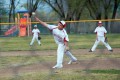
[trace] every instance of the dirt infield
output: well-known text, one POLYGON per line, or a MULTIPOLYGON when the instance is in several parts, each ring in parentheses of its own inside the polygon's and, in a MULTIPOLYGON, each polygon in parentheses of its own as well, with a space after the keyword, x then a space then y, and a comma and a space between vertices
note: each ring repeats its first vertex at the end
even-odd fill
MULTIPOLYGON (((110 52, 105 49, 104 50, 102 49, 98 49, 94 52, 87 52, 90 50, 86 49, 81 49, 75 50, 71 50, 72 52, 75 56, 79 55, 84 56, 82 55, 87 55, 91 54, 96 56, 96 57, 88 59, 78 59, 78 62, 76 63, 74 63, 70 65, 67 64, 68 61, 65 60, 63 64, 64 65, 63 69, 66 70, 76 69, 76 70, 80 69, 78 70, 93 69, 120 69, 120 56, 117 57, 119 58, 112 57, 100 58, 97 56, 106 55, 118 55, 120 54, 120 50, 119 48, 115 48, 113 52, 110 52)), ((54 65, 56 61, 52 62, 53 61, 49 61, 47 62, 37 62, 33 64, 29 65, 19 64, 19 65, 17 64, 11 65, 7 67, 0 69, 0 76, 9 76, 18 75, 22 73, 32 72, 41 71, 50 71, 52 70, 52 66, 54 65)), ((45 51, 18 51, 4 52, 0 52, 0 57, 11 56, 51 56, 51 55, 56 57, 56 50, 49 50, 45 51)))

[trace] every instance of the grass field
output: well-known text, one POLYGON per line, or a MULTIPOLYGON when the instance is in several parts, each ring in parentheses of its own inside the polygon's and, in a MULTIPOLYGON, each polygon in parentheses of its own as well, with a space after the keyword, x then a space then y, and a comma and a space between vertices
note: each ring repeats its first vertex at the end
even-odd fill
MULTIPOLYGON (((29 50, 34 50, 32 49, 39 50, 56 50, 57 46, 54 41, 53 38, 53 36, 51 35, 41 35, 42 39, 41 41, 42 45, 42 47, 38 46, 36 41, 34 45, 36 47, 31 49, 31 47, 29 45, 30 42, 32 37, 9 37, 1 38, 0 41, 0 45, 3 45, 0 47, 0 51, 14 51, 29 50)), ((86 34, 82 35, 69 35, 70 41, 69 46, 70 44, 70 48, 75 49, 85 49, 89 48, 87 49, 91 48, 94 43, 95 39, 95 33, 94 35, 92 34, 86 34)), ((119 43, 120 39, 120 34, 107 34, 109 43, 113 48, 120 48, 120 41, 119 43)), ((105 48, 104 46, 100 44, 97 48, 105 48)))
POLYGON ((98 46, 96 52, 92 53, 89 53, 88 51, 92 46, 95 40, 95 35, 91 34, 85 34, 81 35, 69 35, 70 41, 69 45, 72 50, 73 54, 78 58, 80 63, 78 64, 67 65, 68 58, 65 55, 64 60, 64 67, 63 69, 55 70, 51 69, 51 65, 52 66, 55 64, 56 60, 56 50, 57 46, 54 41, 52 35, 41 35, 42 38, 41 43, 42 41, 42 46, 37 45, 37 43, 36 41, 33 47, 29 46, 29 44, 31 40, 32 37, 4 37, 0 39, 0 80, 120 80, 120 34, 107 34, 109 43, 113 49, 117 50, 112 54, 107 51, 105 47, 101 44, 98 46), (55 73, 55 71, 58 71, 58 73, 55 73), (100 51, 103 50, 105 51, 100 51))

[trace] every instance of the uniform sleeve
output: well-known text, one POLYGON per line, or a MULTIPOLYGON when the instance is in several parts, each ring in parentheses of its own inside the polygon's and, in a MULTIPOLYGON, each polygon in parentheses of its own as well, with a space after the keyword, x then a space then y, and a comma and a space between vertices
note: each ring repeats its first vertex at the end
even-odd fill
POLYGON ((98 29, 97 27, 94 31, 96 33, 98 29))
POLYGON ((48 27, 47 25, 48 29, 52 30, 52 29, 56 27, 55 25, 48 25, 48 27))
POLYGON ((32 33, 34 33, 34 29, 33 28, 32 33))
POLYGON ((106 29, 104 27, 104 33, 107 33, 106 29))
POLYGON ((40 33, 40 30, 38 28, 37 32, 40 33))
POLYGON ((67 41, 68 43, 69 39, 68 35, 66 31, 66 30, 64 30, 65 36, 64 41, 67 41))

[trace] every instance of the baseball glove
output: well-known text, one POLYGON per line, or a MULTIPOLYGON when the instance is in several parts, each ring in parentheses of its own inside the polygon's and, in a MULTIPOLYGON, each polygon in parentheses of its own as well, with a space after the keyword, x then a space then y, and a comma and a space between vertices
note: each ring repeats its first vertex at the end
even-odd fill
POLYGON ((105 41, 107 44, 108 40, 108 39, 109 38, 105 37, 105 41))
POLYGON ((42 37, 38 36, 38 40, 41 40, 41 38, 42 37))

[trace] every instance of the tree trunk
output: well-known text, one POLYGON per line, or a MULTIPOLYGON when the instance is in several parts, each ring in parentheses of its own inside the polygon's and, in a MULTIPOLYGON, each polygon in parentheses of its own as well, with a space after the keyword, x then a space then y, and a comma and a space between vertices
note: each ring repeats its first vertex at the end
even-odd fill
MULTIPOLYGON (((116 14, 120 1, 119 2, 116 0, 114 0, 114 6, 113 10, 112 19, 115 19, 116 14)), ((110 26, 111 32, 114 32, 114 26, 113 28, 114 22, 111 22, 110 26)))

